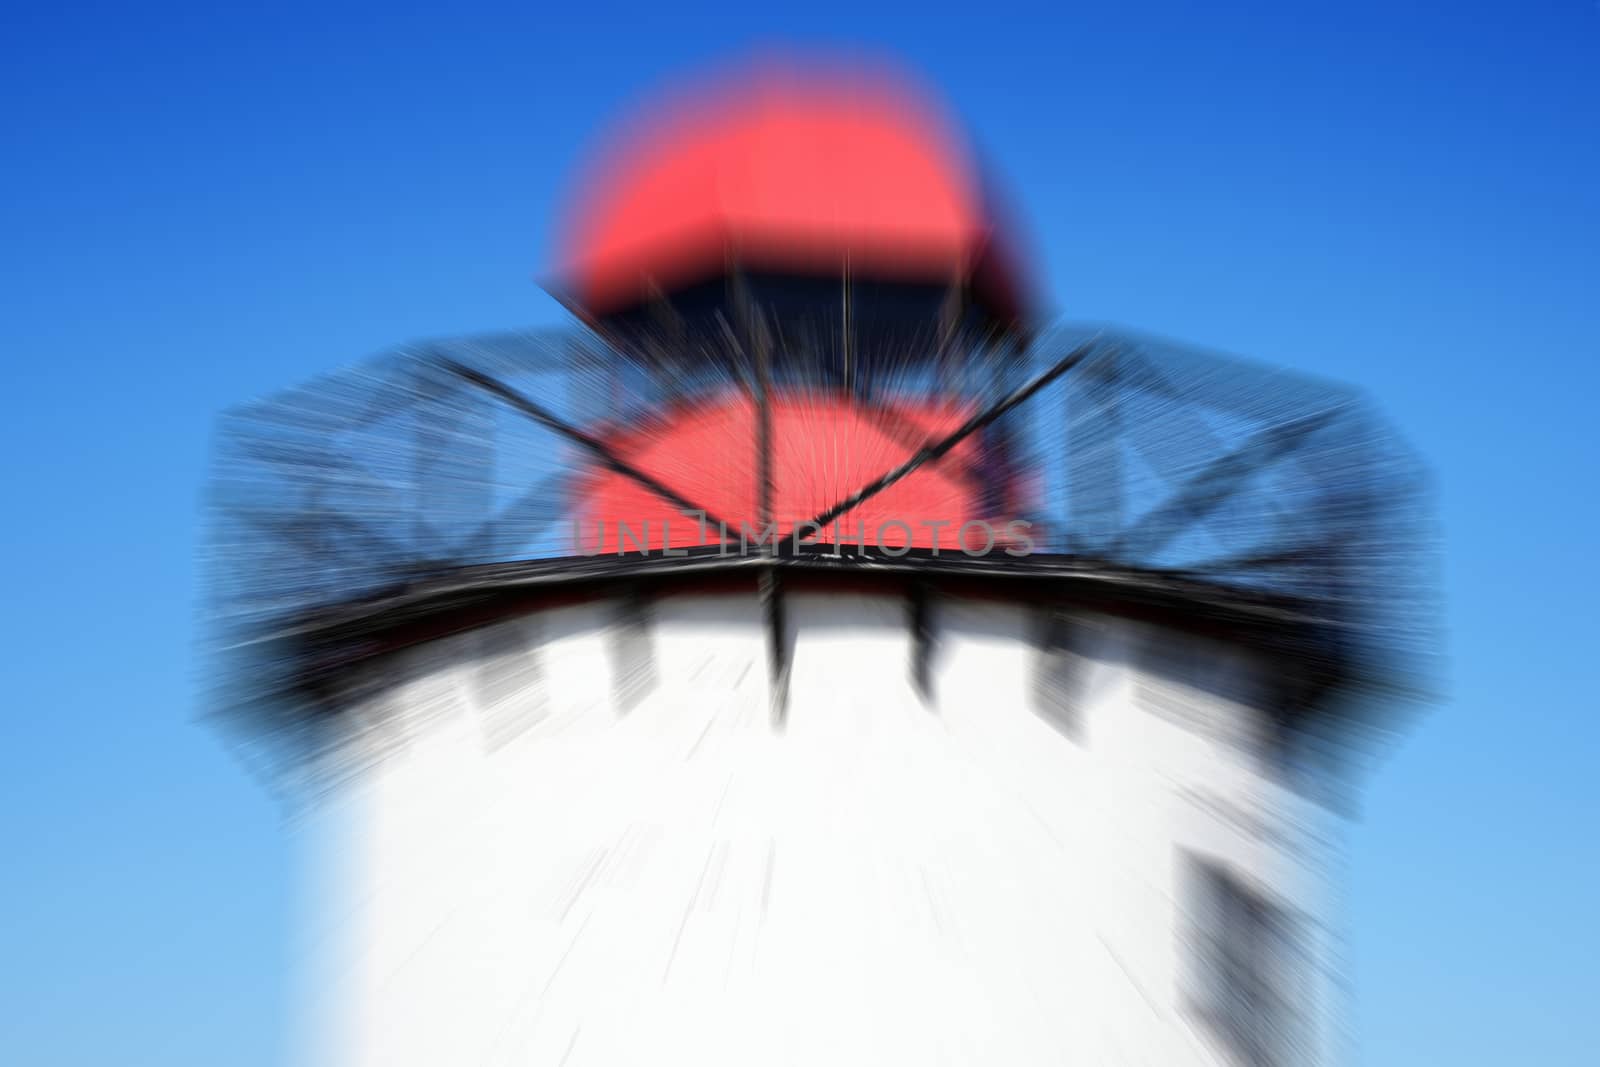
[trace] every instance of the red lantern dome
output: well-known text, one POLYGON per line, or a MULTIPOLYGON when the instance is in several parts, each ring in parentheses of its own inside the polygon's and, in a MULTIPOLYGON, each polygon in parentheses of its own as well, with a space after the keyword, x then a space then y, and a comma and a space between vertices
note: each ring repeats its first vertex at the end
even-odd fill
MULTIPOLYGON (((769 68, 735 77, 637 120, 594 168, 567 219, 560 280, 569 304, 637 365, 656 373, 680 395, 641 424, 597 429, 613 451, 675 493, 738 526, 771 522, 785 537, 970 416, 974 396, 907 389, 908 368, 920 368, 930 382, 1023 324, 1022 283, 990 210, 977 166, 935 110, 902 82, 858 73, 811 78, 769 68), (748 394, 758 348, 772 382, 748 394), (730 328, 741 335, 718 365, 713 354, 730 328), (769 440, 764 471, 753 460, 757 440, 769 440), (712 365, 711 385, 695 384, 694 372, 712 365)), ((961 548, 963 522, 992 519, 1018 500, 998 442, 978 436, 812 534, 823 543, 878 541, 892 548, 961 548)), ((624 529, 649 527, 634 543, 650 548, 702 544, 704 536, 663 495, 612 469, 600 466, 579 481, 575 512, 586 519, 583 549, 589 552, 620 551, 624 529)))
POLYGON ((1024 313, 1021 280, 987 204, 977 169, 945 122, 911 90, 887 79, 813 82, 769 72, 738 78, 634 124, 585 183, 570 216, 559 257, 562 285, 571 303, 586 316, 602 317, 725 275, 733 268, 752 273, 829 279, 844 273, 856 279, 964 289, 971 304, 992 322, 1010 325, 1024 313))

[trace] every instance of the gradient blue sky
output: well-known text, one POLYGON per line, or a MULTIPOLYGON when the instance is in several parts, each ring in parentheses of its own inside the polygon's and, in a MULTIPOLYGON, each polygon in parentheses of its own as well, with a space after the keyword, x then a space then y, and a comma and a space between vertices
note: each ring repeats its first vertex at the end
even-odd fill
POLYGON ((1600 6, 1570 3, 1062 5, 1027 12, 987 2, 953 14, 810 5, 792 20, 759 3, 703 14, 669 3, 629 12, 456 5, 427 14, 316 5, 11 6, 0 18, 0 235, 7 578, 0 620, 0 1061, 10 1064, 260 1065, 283 1059, 294 829, 196 716, 196 541, 209 431, 216 411, 407 339, 553 321, 559 312, 530 279, 546 263, 552 217, 593 132, 642 92, 755 44, 794 41, 888 52, 933 83, 970 123, 1033 227, 1051 302, 1065 315, 1127 324, 1349 380, 1370 389, 1438 472, 1449 649, 1446 696, 1377 769, 1354 839, 1350 910, 1364 1062, 1381 1065, 1594 1063, 1599 721, 1594 676, 1596 393, 1600 377, 1600 6))

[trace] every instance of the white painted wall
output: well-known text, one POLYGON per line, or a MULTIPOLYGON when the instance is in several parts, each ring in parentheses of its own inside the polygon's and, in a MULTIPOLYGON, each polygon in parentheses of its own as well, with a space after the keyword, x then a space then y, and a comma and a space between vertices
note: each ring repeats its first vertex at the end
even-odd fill
MULTIPOLYGON (((773 725, 759 608, 754 596, 679 596, 656 602, 651 628, 655 682, 629 714, 616 710, 615 605, 561 608, 417 650, 390 668, 397 685, 373 706, 352 708, 343 757, 372 765, 321 804, 320 913, 309 929, 308 1040, 323 1062, 343 1065, 632 1064, 1225 1064, 1184 1010, 1182 848, 1218 856, 1302 911, 1309 952, 1307 1064, 1327 1062, 1336 1046, 1335 944, 1321 921, 1338 850, 1333 820, 1287 789, 1247 742, 1260 723, 1252 708, 1141 670, 1144 648, 1181 639, 1114 619, 1089 619, 1078 738, 1074 741, 1033 709, 1034 617, 1020 606, 937 601, 933 703, 925 706, 910 684, 907 617, 901 599, 817 594, 789 598, 793 659, 786 723, 773 725)), ((1198 670, 1229 673, 1246 693, 1260 668, 1240 652, 1183 641, 1198 670)))

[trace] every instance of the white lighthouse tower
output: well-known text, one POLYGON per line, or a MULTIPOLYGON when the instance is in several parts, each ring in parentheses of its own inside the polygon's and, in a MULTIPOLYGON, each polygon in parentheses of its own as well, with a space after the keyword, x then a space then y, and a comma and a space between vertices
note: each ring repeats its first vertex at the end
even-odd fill
POLYGON ((902 89, 755 78, 720 100, 636 126, 573 207, 561 289, 583 329, 455 340, 406 350, 227 417, 215 481, 215 605, 233 719, 326 836, 319 918, 308 927, 314 1055, 350 1065, 923 1064, 1325 1064, 1340 1058, 1339 817, 1349 754, 1372 725, 1354 710, 1402 664, 1415 469, 1358 396, 1331 386, 1106 330, 1032 331, 1022 267, 954 136, 902 89))

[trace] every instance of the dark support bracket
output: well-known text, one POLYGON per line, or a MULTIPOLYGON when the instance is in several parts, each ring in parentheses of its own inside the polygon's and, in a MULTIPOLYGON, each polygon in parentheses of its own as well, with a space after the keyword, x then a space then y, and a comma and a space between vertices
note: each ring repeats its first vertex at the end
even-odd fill
POLYGON ((1214 461, 1165 501, 1148 512, 1114 544, 1108 554, 1114 558, 1124 558, 1130 553, 1138 553, 1137 558, 1152 558, 1165 548, 1178 533, 1208 515, 1241 488, 1252 475, 1292 452, 1310 436, 1330 423, 1342 412, 1335 407, 1274 426, 1255 435, 1240 447, 1214 461))
POLYGON ((1045 606, 1039 617, 1031 685, 1033 710, 1043 719, 1070 740, 1082 744, 1084 739, 1082 696, 1082 664, 1079 658, 1081 640, 1076 623, 1064 604, 1045 606))
POLYGON ((527 492, 506 507, 492 519, 482 524, 462 541, 458 555, 470 561, 494 551, 496 538, 535 529, 560 517, 563 511, 564 498, 561 491, 571 475, 566 471, 559 471, 535 485, 527 492))
POLYGON ((786 722, 790 666, 789 646, 785 605, 781 577, 775 567, 768 567, 763 570, 759 586, 768 657, 768 674, 770 681, 770 711, 773 724, 780 727, 786 722))
POLYGON ((1123 526, 1124 476, 1123 434, 1121 420, 1123 404, 1116 386, 1123 376, 1127 355, 1114 351, 1083 369, 1078 390, 1066 390, 1064 415, 1069 447, 1061 461, 1067 472, 1067 508, 1073 522, 1066 532, 1070 550, 1087 555, 1100 552, 1118 536, 1123 526))
POLYGON ((440 365, 446 370, 504 401, 518 411, 561 436, 581 446, 595 456, 609 469, 639 483, 682 511, 704 514, 708 523, 729 528, 724 520, 685 498, 660 481, 624 460, 602 441, 565 421, 506 384, 486 374, 449 359, 442 359, 440 365))
MULTIPOLYGON (((256 528, 281 538, 287 543, 292 544, 307 559, 331 560, 337 556, 338 548, 327 543, 326 531, 305 520, 288 519, 265 511, 235 509, 234 514, 240 520, 256 528)), ((329 526, 338 528, 347 536, 359 542, 363 549, 370 557, 388 560, 403 561, 406 557, 401 548, 392 541, 356 522, 339 516, 332 516, 325 520, 329 526)))
POLYGON ((735 273, 731 279, 743 342, 754 363, 753 397, 757 422, 756 457, 758 516, 758 531, 775 533, 760 546, 767 564, 762 571, 759 584, 760 598, 767 637, 772 720, 780 726, 786 719, 789 664, 782 582, 774 563, 779 541, 773 522, 773 502, 774 494, 771 383, 771 352, 768 334, 742 275, 735 273))
MULTIPOLYGON (((866 400, 857 400, 856 410, 869 419, 893 441, 908 448, 916 448, 925 441, 925 432, 904 416, 890 408, 866 400)), ((959 478, 973 488, 980 490, 987 484, 983 475, 976 467, 957 458, 946 456, 940 469, 959 478)))
POLYGON ((926 584, 919 581, 911 585, 907 599, 908 622, 912 642, 910 668, 910 675, 914 687, 925 704, 931 705, 933 701, 931 667, 936 637, 933 624, 930 593, 926 584))
MULTIPOLYGON (((758 529, 764 532, 769 529, 773 521, 773 501, 774 489, 772 455, 772 414, 770 353, 764 334, 759 325, 753 325, 752 332, 756 374, 757 442, 757 463, 758 529)), ((764 554, 771 558, 777 543, 775 534, 764 546, 764 554)))
POLYGON ((940 459, 969 436, 999 419, 1076 366, 1095 350, 1098 341, 1092 339, 1075 348, 1049 369, 1031 381, 970 418, 950 434, 927 443, 903 463, 880 476, 847 497, 812 518, 809 523, 824 528, 835 519, 908 476, 926 463, 940 459))
POLYGON ((612 642, 612 665, 615 704, 620 714, 627 714, 635 709, 657 682, 652 629, 654 599, 638 585, 632 585, 617 603, 618 611, 612 642))
POLYGON ((848 259, 846 259, 843 270, 841 301, 841 349, 842 369, 841 378, 843 391, 851 397, 855 394, 856 378, 855 343, 852 298, 852 285, 848 259))

